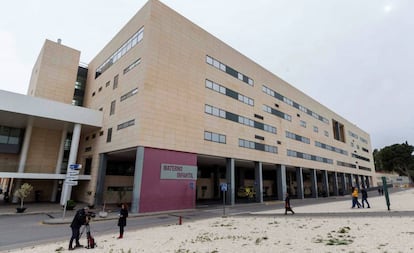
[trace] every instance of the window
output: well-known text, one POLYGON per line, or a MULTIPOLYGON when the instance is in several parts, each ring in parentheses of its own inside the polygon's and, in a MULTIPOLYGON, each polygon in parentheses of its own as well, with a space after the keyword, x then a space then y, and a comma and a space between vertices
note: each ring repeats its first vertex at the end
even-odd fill
POLYGON ((112 128, 109 128, 107 134, 107 138, 106 142, 109 143, 107 142, 111 142, 112 136, 112 128))
POLYGON ((297 109, 304 112, 309 115, 327 124, 329 124, 329 122, 325 117, 321 116, 307 108, 284 96, 273 90, 264 85, 262 87, 262 91, 268 95, 273 97, 279 100, 284 102, 289 105, 296 108, 297 109))
POLYGON ((205 81, 205 87, 217 92, 237 100, 248 105, 253 106, 254 106, 254 100, 241 94, 237 92, 227 88, 219 84, 214 82, 207 79, 205 81))
POLYGON ((113 85, 113 89, 116 89, 118 86, 118 81, 119 75, 116 75, 114 78, 113 85))
POLYGON ((110 81, 107 81, 105 87, 111 86, 110 85, 110 81))
POLYGON ((135 119, 131 120, 130 120, 121 124, 120 123, 117 127, 117 130, 120 130, 128 127, 131 126, 135 125, 135 119))
POLYGON ((308 154, 288 149, 287 151, 287 155, 293 157, 295 157, 303 159, 315 161, 329 164, 333 164, 333 160, 331 159, 326 158, 317 156, 315 155, 308 154))
POLYGON ((110 115, 114 115, 115 113, 115 108, 116 100, 115 100, 111 102, 110 111, 110 115))
POLYGON ((226 136, 221 134, 205 131, 204 134, 204 138, 205 140, 220 143, 225 144, 226 142, 226 136))
POLYGON ((125 74, 134 68, 138 65, 140 64, 141 60, 141 58, 140 58, 136 60, 128 66, 128 67, 124 69, 123 73, 125 74))
POLYGON ((143 39, 144 29, 144 27, 142 27, 130 38, 115 52, 102 64, 96 69, 95 74, 95 79, 99 76, 116 62, 130 50, 136 45, 143 39))
POLYGON ((238 79, 239 80, 244 82, 251 86, 255 85, 254 84, 254 81, 250 78, 243 74, 230 67, 211 57, 207 55, 206 58, 206 63, 238 79))
POLYGON ((300 126, 306 128, 306 122, 302 120, 300 120, 300 126))
POLYGON ((256 114, 253 115, 255 116, 253 117, 258 118, 262 120, 264 119, 264 117, 260 115, 256 114))
POLYGON ((253 149, 261 151, 273 153, 277 153, 277 147, 259 143, 242 139, 239 139, 239 147, 247 148, 249 149, 253 149))
POLYGON ((320 132, 319 131, 317 126, 314 126, 313 129, 314 132, 316 133, 320 132))
POLYGON ((286 137, 294 140, 302 142, 308 144, 310 144, 310 139, 306 137, 301 136, 290 132, 288 131, 286 131, 286 137))
POLYGON ((348 152, 345 150, 335 147, 332 146, 327 144, 316 141, 315 142, 315 146, 331 151, 344 155, 348 156, 348 152))
POLYGON ((137 94, 138 90, 138 88, 136 88, 132 90, 125 94, 121 96, 120 101, 123 101, 128 98, 136 94, 137 94))
POLYGON ((264 105, 263 106, 263 111, 267 112, 276 116, 282 118, 286 120, 291 121, 291 116, 275 109, 271 108, 270 106, 264 105))
POLYGON ((337 141, 345 142, 345 134, 344 125, 337 121, 333 119, 332 118, 333 127, 334 139, 339 140, 337 141))

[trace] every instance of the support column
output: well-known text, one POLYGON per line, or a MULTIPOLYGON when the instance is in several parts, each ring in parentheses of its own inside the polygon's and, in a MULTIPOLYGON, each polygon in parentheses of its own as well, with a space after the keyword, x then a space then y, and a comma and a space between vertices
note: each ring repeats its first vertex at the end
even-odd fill
MULTIPOLYGON (((63 128, 61 136, 61 140, 59 148, 58 158, 56 164, 55 170, 55 174, 59 174, 61 173, 61 169, 64 153, 64 147, 67 135, 67 125, 65 124, 64 128, 63 128)), ((53 185, 53 187, 50 201, 53 202, 57 201, 56 200, 58 188, 58 180, 54 180, 53 185)))
POLYGON ((107 154, 102 153, 100 154, 99 155, 99 164, 97 178, 96 191, 95 189, 96 195, 95 202, 95 206, 99 206, 105 203, 105 195, 106 189, 104 188, 107 165, 107 154))
MULTIPOLYGON (((29 149, 32 132, 33 126, 33 118, 29 116, 28 121, 26 126, 25 133, 23 143, 19 159, 19 163, 17 172, 20 173, 24 173, 26 163, 27 159, 28 149, 29 149)), ((22 180, 17 178, 14 188, 16 190, 20 188, 22 180)), ((12 203, 17 203, 19 199, 15 196, 13 194, 12 199, 12 203)), ((13 193, 14 191, 15 190, 10 191, 13 193)))
POLYGON ((235 203, 235 162, 233 158, 227 158, 226 161, 226 178, 228 186, 228 188, 226 194, 227 194, 226 199, 226 204, 230 205, 234 205, 235 203))
MULTIPOLYGON (((69 155, 67 171, 71 170, 70 169, 70 165, 76 163, 79 144, 81 129, 81 124, 75 124, 74 127, 72 137, 71 146, 69 155)), ((66 201, 70 199, 71 197, 72 186, 64 184, 63 183, 62 190, 62 194, 60 202, 61 205, 65 205, 66 201)))
POLYGON ((318 198, 317 180, 316 170, 314 169, 309 170, 311 171, 311 181, 312 193, 312 197, 314 198, 318 198))
POLYGON ((285 165, 278 165, 277 172, 277 188, 278 200, 283 200, 285 195, 286 195, 287 190, 286 183, 286 169, 285 165))
POLYGON ((334 196, 339 196, 339 191, 338 178, 338 174, 335 170, 334 175, 334 180, 333 184, 334 192, 334 196))
POLYGON ((368 176, 366 176, 366 187, 369 188, 370 188, 370 177, 368 176))
POLYGON ((255 162, 255 184, 256 198, 256 202, 263 203, 263 178, 262 167, 262 163, 260 162, 255 162))
POLYGON ((355 184, 357 185, 355 185, 359 190, 360 188, 360 184, 359 175, 354 175, 355 179, 355 184))
POLYGON ((325 197, 329 197, 329 187, 328 174, 327 170, 323 170, 322 172, 323 176, 323 192, 326 193, 322 196, 325 197))
POLYGON ((348 188, 346 182, 345 173, 341 173, 340 177, 342 188, 342 195, 346 195, 348 192, 348 188))
POLYGON ((136 153, 135 167, 134 178, 134 182, 132 195, 131 212, 134 213, 139 213, 140 201, 140 196, 142 184, 142 178, 144 159, 144 147, 138 147, 136 153))
POLYGON ((297 194, 297 198, 300 199, 304 199, 304 195, 303 172, 303 168, 301 167, 297 167, 296 170, 296 174, 297 194))
POLYGON ((33 118, 31 117, 29 117, 25 131, 24 141, 23 144, 20 156, 18 170, 17 172, 19 173, 23 173, 25 168, 27 158, 28 150, 30 145, 30 141, 32 133, 33 125, 33 118))
POLYGON ((364 177, 365 179, 365 177, 366 176, 360 175, 360 186, 361 188, 365 188, 366 186, 364 177))

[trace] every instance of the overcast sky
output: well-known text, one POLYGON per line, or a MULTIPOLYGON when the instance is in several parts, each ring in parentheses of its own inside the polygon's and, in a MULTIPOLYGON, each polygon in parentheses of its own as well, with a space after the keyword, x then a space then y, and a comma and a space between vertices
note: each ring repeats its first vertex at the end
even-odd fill
MULTIPOLYGON (((414 146, 414 63, 414 1, 406 0, 252 0, 161 0, 167 5, 248 57, 370 134, 373 148, 378 148, 407 141, 414 146)), ((75 0, 67 1, 45 0, 40 1, 15 0, 4 2, 0 10, 0 89, 26 94, 32 68, 46 38, 55 41, 60 37, 63 44, 81 51, 81 62, 88 63, 146 2, 145 0, 75 0)))

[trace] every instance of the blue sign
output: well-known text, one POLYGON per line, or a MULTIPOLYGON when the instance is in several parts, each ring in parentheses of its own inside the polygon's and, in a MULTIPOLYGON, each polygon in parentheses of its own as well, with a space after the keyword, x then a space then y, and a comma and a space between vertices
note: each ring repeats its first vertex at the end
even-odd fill
POLYGON ((82 165, 80 164, 70 164, 69 167, 71 169, 77 169, 75 170, 81 169, 82 165))
POLYGON ((221 191, 227 191, 227 184, 225 183, 221 183, 220 186, 221 191))
POLYGON ((195 187, 193 186, 195 186, 194 183, 195 182, 190 182, 189 185, 190 189, 194 190, 195 187))

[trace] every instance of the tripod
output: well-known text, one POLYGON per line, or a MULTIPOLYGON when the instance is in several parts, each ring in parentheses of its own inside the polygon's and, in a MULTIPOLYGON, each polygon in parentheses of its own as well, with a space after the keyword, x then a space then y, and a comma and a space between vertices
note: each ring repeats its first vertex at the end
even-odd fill
POLYGON ((86 234, 87 244, 86 248, 95 248, 96 246, 95 240, 94 239, 91 234, 90 229, 90 227, 89 222, 85 224, 81 232, 80 237, 80 239, 85 231, 86 231, 86 234))

